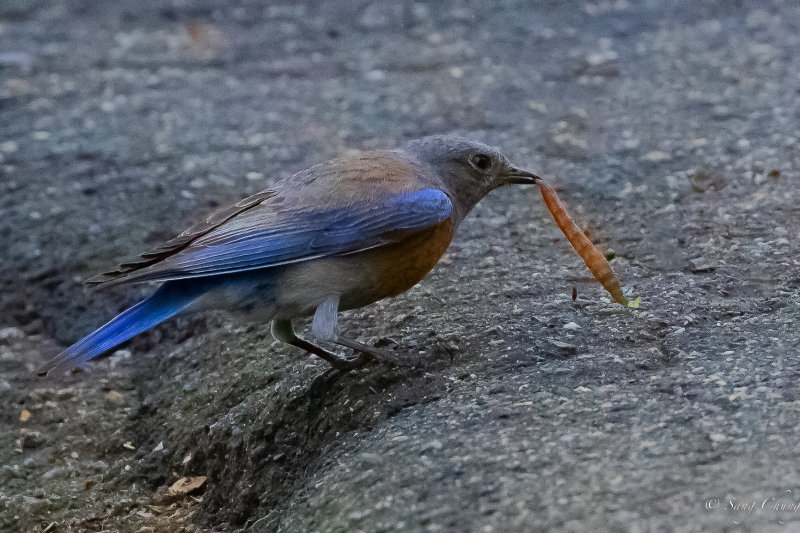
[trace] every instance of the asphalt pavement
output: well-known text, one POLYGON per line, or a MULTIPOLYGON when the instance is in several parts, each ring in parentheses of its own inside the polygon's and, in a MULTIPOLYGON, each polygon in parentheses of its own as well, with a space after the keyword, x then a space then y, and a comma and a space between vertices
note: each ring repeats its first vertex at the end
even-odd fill
POLYGON ((800 398, 797 383, 800 372, 800 4, 788 1, 398 1, 217 3, 203 0, 118 2, 8 0, 0 4, 0 393, 0 528, 25 531, 794 531, 800 529, 800 398), (177 318, 135 339, 83 373, 39 379, 31 373, 41 362, 152 290, 148 285, 87 292, 80 281, 177 234, 201 217, 322 160, 365 149, 388 148, 433 133, 455 133, 497 145, 523 167, 547 175, 586 233, 607 252, 629 296, 642 298, 638 310, 614 305, 561 235, 534 188, 507 187, 481 201, 438 266, 408 294, 342 315, 343 332, 389 351, 393 358, 344 375, 270 338, 268 326, 214 313, 177 318))

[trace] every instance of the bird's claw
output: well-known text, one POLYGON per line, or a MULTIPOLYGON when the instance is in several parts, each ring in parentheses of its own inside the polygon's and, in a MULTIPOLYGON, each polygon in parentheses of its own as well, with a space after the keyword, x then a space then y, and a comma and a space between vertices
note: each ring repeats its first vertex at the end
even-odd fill
POLYGON ((333 368, 340 371, 348 371, 358 369, 370 362, 374 358, 373 354, 361 351, 359 355, 351 359, 342 357, 329 361, 333 368))

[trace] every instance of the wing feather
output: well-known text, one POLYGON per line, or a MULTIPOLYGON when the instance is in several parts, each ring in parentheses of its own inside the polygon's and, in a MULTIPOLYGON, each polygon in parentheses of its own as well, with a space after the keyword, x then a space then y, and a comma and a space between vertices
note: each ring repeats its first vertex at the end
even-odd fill
POLYGON ((388 194, 381 198, 322 210, 308 209, 293 209, 281 202, 274 206, 268 205, 252 210, 253 205, 243 204, 238 212, 226 218, 212 228, 210 221, 146 253, 141 260, 122 265, 118 271, 105 276, 117 276, 99 283, 117 283, 188 278, 231 273, 290 264, 328 256, 350 254, 399 241, 407 236, 424 230, 442 221, 450 215, 453 205, 442 190, 428 188, 412 192, 388 194))
POLYGON ((143 252, 138 259, 120 264, 117 269, 95 276, 85 282, 90 285, 99 285, 110 284, 126 276, 131 273, 151 266, 183 250, 200 237, 206 235, 235 217, 259 205, 266 200, 277 195, 276 191, 269 189, 250 196, 227 208, 217 211, 201 222, 191 227, 172 239, 160 245, 143 252))

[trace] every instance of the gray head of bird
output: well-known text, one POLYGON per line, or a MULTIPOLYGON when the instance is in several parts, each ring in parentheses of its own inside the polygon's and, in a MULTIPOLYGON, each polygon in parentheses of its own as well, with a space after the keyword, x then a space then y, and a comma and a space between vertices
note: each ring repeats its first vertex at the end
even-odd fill
POLYGON ((540 177, 513 164, 497 149, 480 142, 457 136, 431 136, 409 142, 403 149, 430 168, 441 181, 446 193, 454 200, 454 207, 457 211, 457 216, 461 219, 488 193, 499 187, 511 184, 535 184, 540 177))

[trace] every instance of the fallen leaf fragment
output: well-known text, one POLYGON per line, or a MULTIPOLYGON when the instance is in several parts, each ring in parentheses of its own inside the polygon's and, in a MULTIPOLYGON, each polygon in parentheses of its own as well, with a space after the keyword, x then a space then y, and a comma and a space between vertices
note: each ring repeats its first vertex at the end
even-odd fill
POLYGON ((169 496, 182 496, 187 495, 197 490, 202 487, 208 476, 192 476, 190 477, 185 477, 181 478, 171 485, 168 490, 169 496))
POLYGON ((105 396, 106 399, 111 402, 118 405, 125 403, 124 396, 119 392, 115 390, 110 390, 105 396))

